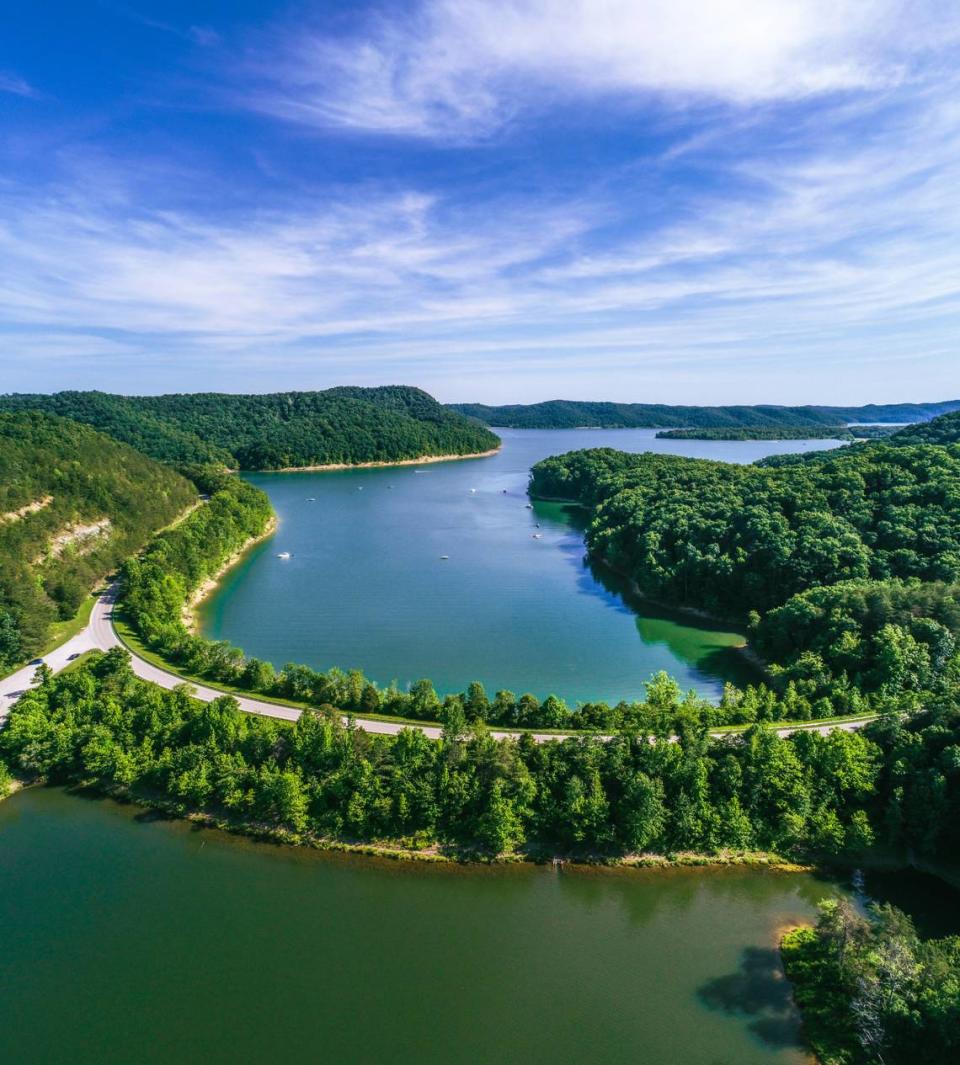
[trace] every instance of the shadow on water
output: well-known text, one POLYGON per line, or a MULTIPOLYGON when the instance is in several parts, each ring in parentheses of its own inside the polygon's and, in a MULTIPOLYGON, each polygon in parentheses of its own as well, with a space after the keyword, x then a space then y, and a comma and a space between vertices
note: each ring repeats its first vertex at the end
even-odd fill
POLYGON ((771 948, 748 947, 742 952, 738 971, 710 981, 699 988, 697 993, 701 1002, 709 1008, 742 1018, 749 1018, 747 1027, 763 1044, 773 1049, 800 1049, 803 1045, 800 1035, 800 1018, 791 998, 791 989, 781 967, 778 950, 771 948))
POLYGON ((861 897, 865 901, 891 904, 907 913, 913 920, 919 934, 924 938, 937 938, 960 934, 960 891, 939 877, 914 869, 902 869, 894 871, 869 870, 864 874, 861 897))
POLYGON ((627 579, 581 555, 579 584, 582 591, 603 598, 607 605, 634 618, 638 635, 644 644, 650 646, 663 645, 676 658, 695 669, 704 678, 731 681, 741 687, 763 681, 762 673, 739 652, 745 641, 743 634, 733 630, 730 624, 660 606, 636 594, 627 579))

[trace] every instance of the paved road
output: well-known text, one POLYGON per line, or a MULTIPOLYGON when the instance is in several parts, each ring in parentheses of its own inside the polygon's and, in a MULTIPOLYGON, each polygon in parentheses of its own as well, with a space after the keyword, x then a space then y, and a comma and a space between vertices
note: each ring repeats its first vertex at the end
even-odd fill
MULTIPOLYGON (((90 621, 84 630, 42 659, 56 674, 79 655, 90 650, 105 650, 122 645, 112 623, 114 593, 113 589, 98 598, 91 613, 90 621)), ((0 722, 21 693, 33 685, 36 662, 0 681, 0 722)), ((243 711, 288 720, 296 720, 300 714, 299 709, 245 696, 235 696, 243 711)), ((185 683, 183 679, 132 654, 131 665, 136 675, 167 689, 185 683)), ((849 731, 862 727, 866 722, 861 720, 822 725, 784 727, 776 730, 780 735, 787 735, 799 729, 813 730, 825 733, 837 728, 849 731)), ((397 722, 358 718, 356 724, 368 732, 395 735, 407 726, 397 722)), ((227 693, 187 681, 197 699, 209 702, 227 693)), ((437 726, 417 725, 429 738, 438 739, 442 730, 437 726)), ((496 738, 518 737, 521 733, 495 730, 491 734, 496 738)), ((534 733, 535 742, 557 739, 555 735, 534 733)))

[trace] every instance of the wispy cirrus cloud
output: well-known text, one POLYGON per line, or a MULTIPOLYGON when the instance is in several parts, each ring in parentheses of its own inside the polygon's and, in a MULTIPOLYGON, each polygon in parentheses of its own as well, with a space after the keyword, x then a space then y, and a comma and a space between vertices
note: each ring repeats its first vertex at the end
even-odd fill
POLYGON ((0 326, 17 334, 17 350, 38 360, 64 359, 50 336, 75 334, 78 325, 111 341, 99 352, 89 334, 77 355, 97 364, 141 350, 143 360, 201 360, 212 373, 237 369, 296 384, 342 379, 416 379, 450 393, 456 381, 501 379, 504 399, 520 378, 534 382, 537 373, 588 378, 595 396, 627 371, 636 382, 664 373, 738 378, 725 367, 755 367, 739 388, 756 387, 757 367, 827 363, 840 351, 849 375, 866 364, 897 368, 939 364, 948 372, 960 320, 960 125, 954 85, 943 84, 938 92, 882 105, 862 142, 845 134, 865 116, 845 112, 814 146, 792 133, 772 152, 769 140, 746 130, 730 141, 694 150, 685 162, 713 175, 711 185, 676 192, 653 176, 641 189, 632 170, 569 198, 514 194, 464 207, 460 197, 372 186, 323 199, 308 197, 233 217, 151 206, 156 190, 125 191, 121 173, 106 181, 101 166, 57 195, 21 190, 0 195, 0 326), (647 204, 641 219, 630 213, 635 198, 647 204))
POLYGON ((253 35, 249 60, 224 76, 231 49, 200 50, 216 71, 209 84, 243 85, 234 102, 284 120, 264 122, 274 139, 251 138, 260 181, 232 182, 243 153, 208 173, 198 146, 137 160, 124 138, 102 154, 80 147, 50 181, 19 180, 14 168, 0 181, 0 314, 6 387, 54 372, 61 383, 71 364, 81 384, 112 387, 112 372, 135 374, 134 387, 312 386, 340 381, 414 380, 450 398, 533 399, 558 391, 600 397, 680 399, 677 387, 697 387, 700 400, 792 399, 763 385, 793 373, 808 400, 822 400, 826 381, 837 399, 882 399, 915 383, 926 398, 953 391, 960 319, 960 81, 944 58, 958 36, 930 4, 681 0, 667 1, 424 0, 405 21, 384 7, 330 36, 299 26, 271 36, 253 35), (552 148, 565 169, 561 181, 539 157, 541 127, 556 132, 584 100, 609 123, 572 147, 552 148), (349 159, 356 129, 405 135, 364 144, 361 163, 349 159), (618 150, 602 165, 590 159, 590 147, 614 142, 618 150), (669 131, 654 143, 636 144, 645 123, 669 131), (305 140, 290 119, 324 131, 305 140))
POLYGON ((835 92, 890 87, 914 76, 919 57, 940 52, 958 37, 959 27, 934 0, 726 0, 422 0, 366 14, 352 31, 332 34, 302 24, 252 44, 241 96, 244 105, 302 124, 455 141, 480 141, 519 116, 538 114, 546 105, 589 98, 636 105, 637 99, 685 100, 745 106, 835 92))
POLYGON ((39 96, 39 92, 23 78, 13 72, 0 70, 0 93, 6 93, 18 96, 30 98, 39 96))

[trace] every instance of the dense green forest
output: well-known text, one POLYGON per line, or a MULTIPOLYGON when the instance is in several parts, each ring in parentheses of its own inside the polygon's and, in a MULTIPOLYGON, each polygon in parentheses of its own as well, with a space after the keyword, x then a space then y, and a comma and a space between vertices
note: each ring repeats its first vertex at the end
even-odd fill
POLYGON ((443 407, 421 389, 398 386, 375 388, 340 387, 320 392, 296 392, 265 395, 238 395, 211 393, 129 397, 90 392, 0 396, 0 411, 39 410, 71 418, 90 425, 153 457, 176 465, 213 463, 253 470, 302 466, 407 460, 433 455, 477 453, 498 447, 499 439, 483 426, 443 407))
POLYGON ((891 715, 861 732, 798 732, 784 739, 758 725, 744 734, 713 740, 702 725, 682 728, 676 741, 629 729, 609 740, 588 736, 537 744, 530 738, 495 740, 483 725, 470 726, 456 706, 445 716, 443 740, 433 741, 414 728, 390 738, 347 726, 332 707, 305 711, 296 724, 242 713, 229 695, 204 705, 181 689, 168 691, 135 678, 124 651, 116 649, 56 678, 50 675, 18 701, 0 735, 0 753, 14 771, 28 776, 174 800, 185 810, 204 810, 256 824, 340 840, 391 840, 497 853, 514 849, 591 855, 766 850, 789 856, 855 855, 877 842, 935 860, 956 855, 960 839, 960 717, 956 688, 907 721, 891 715))
POLYGON ((813 426, 774 426, 751 427, 688 428, 663 430, 656 433, 658 439, 737 441, 742 440, 792 440, 825 439, 847 440, 883 438, 892 434, 897 430, 892 426, 827 427, 813 426))
POLYGON ((0 672, 33 657, 46 643, 51 622, 72 617, 95 583, 144 545, 150 535, 173 519, 198 498, 195 487, 171 469, 77 422, 38 413, 0 414, 0 672))
POLYGON ((821 461, 776 468, 737 465, 658 454, 630 455, 605 448, 576 452, 544 460, 532 470, 531 493, 546 498, 565 498, 596 509, 586 534, 590 553, 636 581, 642 592, 656 598, 739 617, 779 605, 790 595, 812 587, 856 578, 950 580, 960 577, 960 447, 874 445, 828 453, 821 461))
POLYGON ((450 404, 451 409, 496 427, 542 429, 595 427, 600 428, 745 427, 822 426, 833 427, 847 423, 906 423, 921 422, 949 412, 960 410, 960 400, 920 404, 868 405, 857 407, 803 406, 790 407, 771 405, 706 407, 650 404, 553 400, 529 405, 490 406, 472 403, 450 404))
POLYGON ((822 1065, 909 1065, 960 1060, 960 937, 921 940, 908 916, 891 906, 873 906, 865 919, 843 900, 823 903, 816 927, 795 929, 785 935, 781 947, 786 973, 794 985, 794 998, 803 1013, 805 1034, 822 1065))
POLYGON ((818 455, 814 461, 777 465, 741 466, 655 454, 630 455, 604 448, 546 459, 532 470, 532 494, 577 501, 592 512, 585 539, 591 555, 633 581, 643 595, 750 621, 752 646, 768 662, 782 717, 795 717, 794 700, 817 717, 853 712, 894 702, 905 710, 922 701, 922 693, 939 690, 956 671, 960 622, 960 447, 920 445, 895 437, 888 443, 872 443, 818 455))

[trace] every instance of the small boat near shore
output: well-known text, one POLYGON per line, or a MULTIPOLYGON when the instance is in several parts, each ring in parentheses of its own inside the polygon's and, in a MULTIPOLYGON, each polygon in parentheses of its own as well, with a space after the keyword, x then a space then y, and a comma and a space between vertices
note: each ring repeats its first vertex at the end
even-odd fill
POLYGON ((282 560, 287 560, 292 557, 290 552, 285 551, 283 552, 279 552, 276 557, 282 560))

